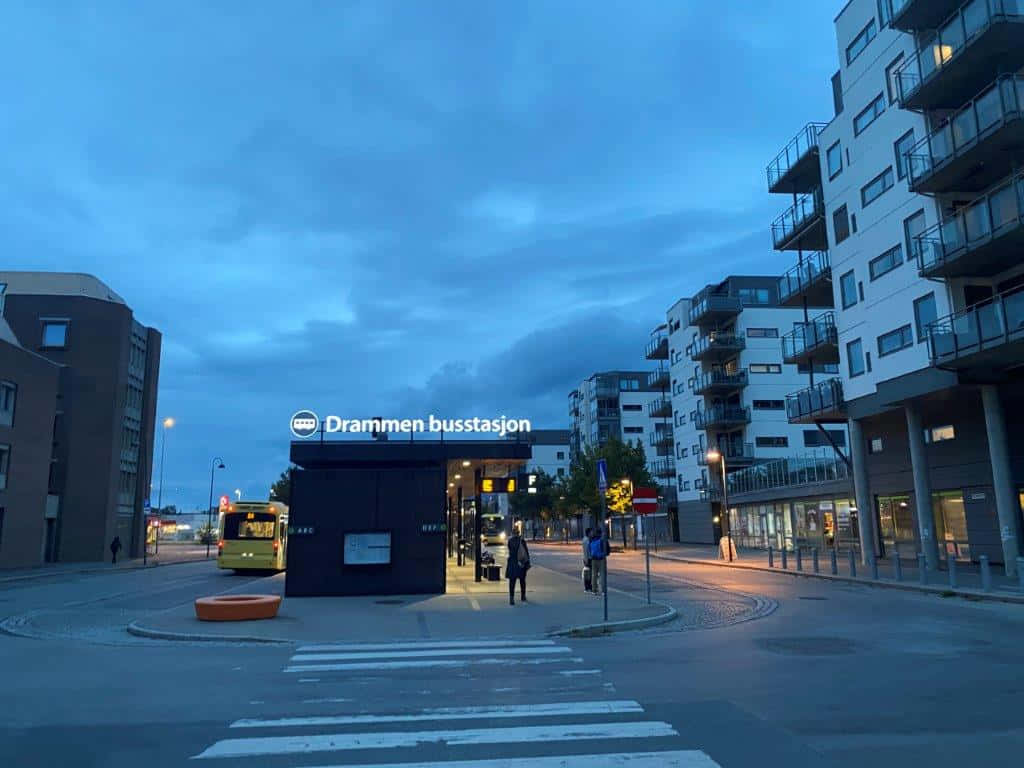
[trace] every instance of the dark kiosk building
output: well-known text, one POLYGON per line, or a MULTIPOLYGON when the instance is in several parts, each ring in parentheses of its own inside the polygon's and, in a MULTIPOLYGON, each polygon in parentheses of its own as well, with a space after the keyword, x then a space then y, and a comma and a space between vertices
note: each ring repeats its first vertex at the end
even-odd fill
POLYGON ((53 362, 60 368, 54 420, 37 425, 52 436, 52 451, 44 460, 48 465, 47 560, 96 561, 108 557, 108 544, 118 535, 128 556, 141 556, 145 523, 142 506, 149 495, 161 334, 139 323, 123 299, 96 277, 79 273, 0 272, 0 284, 4 284, 3 317, 21 347, 53 362))
POLYGON ((463 511, 463 501, 476 497, 475 510, 480 511, 479 481, 516 474, 531 456, 529 443, 508 440, 474 441, 322 441, 313 439, 291 443, 291 460, 298 468, 292 470, 289 518, 288 564, 285 593, 289 596, 317 596, 415 594, 441 594, 446 590, 446 559, 449 553, 450 531, 459 531, 477 544, 476 563, 480 562, 478 529, 463 511))

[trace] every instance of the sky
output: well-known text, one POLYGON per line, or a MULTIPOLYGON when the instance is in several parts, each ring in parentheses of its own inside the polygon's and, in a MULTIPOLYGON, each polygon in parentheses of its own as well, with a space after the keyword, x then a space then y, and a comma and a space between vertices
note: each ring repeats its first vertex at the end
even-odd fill
MULTIPOLYGON (((528 417, 536 428, 568 428, 567 393, 596 370, 650 368, 642 348, 670 305, 728 274, 782 274, 792 259, 771 250, 770 225, 787 201, 766 191, 765 167, 807 121, 832 119, 829 79, 838 66, 833 24, 841 0, 656 1, 367 0, 246 4, 212 0, 155 4, 38 2, 7 8, 0 52, 4 78, 0 116, 0 251, 5 269, 91 272, 125 298, 139 320, 164 334, 157 415, 177 420, 166 436, 162 501, 188 510, 206 506, 212 458, 223 458, 214 495, 240 489, 244 498, 266 498, 269 485, 288 464, 290 414, 303 408, 348 418, 528 417)), ((153 471, 155 503, 161 471, 159 435, 153 471)))

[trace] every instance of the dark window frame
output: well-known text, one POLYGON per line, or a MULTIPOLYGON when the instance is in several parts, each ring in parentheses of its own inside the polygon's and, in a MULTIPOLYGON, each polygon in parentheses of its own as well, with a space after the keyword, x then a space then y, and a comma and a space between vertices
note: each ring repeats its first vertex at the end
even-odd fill
POLYGON ((886 67, 885 73, 887 86, 886 87, 890 106, 896 104, 899 98, 898 87, 896 89, 893 75, 898 67, 904 62, 905 54, 901 51, 898 56, 886 67))
POLYGON ((849 378, 852 379, 864 375, 867 369, 864 357, 863 343, 861 338, 857 338, 847 343, 846 348, 847 353, 848 373, 849 378), (852 348, 856 345, 858 353, 856 359, 852 352, 852 348), (855 372, 853 363, 855 359, 859 362, 858 369, 855 372))
POLYGON ((829 181, 833 180, 843 173, 844 167, 841 144, 841 140, 837 140, 826 150, 826 170, 829 174, 829 181), (831 167, 832 150, 838 150, 838 167, 834 172, 831 167))
POLYGON ((895 177, 892 166, 889 166, 879 174, 863 186, 860 191, 861 196, 862 208, 866 208, 881 197, 895 186, 895 177), (872 190, 873 194, 869 198, 869 190, 872 190), (877 192, 871 189, 877 185, 877 192))
POLYGON ((927 341, 928 335, 928 325, 938 319, 937 309, 936 292, 932 291, 912 301, 915 321, 915 327, 918 337, 918 344, 927 341), (934 310, 934 318, 928 323, 922 324, 919 309, 920 304, 930 299, 934 310))
POLYGON ((877 280, 902 266, 904 262, 902 244, 898 244, 880 255, 869 261, 869 279, 872 283, 877 280), (876 273, 875 268, 879 264, 886 264, 883 270, 876 273), (892 257, 895 253, 899 258, 892 257))
POLYGON ((848 45, 845 50, 847 66, 850 66, 870 45, 873 40, 877 37, 878 31, 878 26, 873 16, 868 23, 863 27, 848 45), (861 46, 855 51, 853 49, 859 45, 861 46))
POLYGON ((876 340, 878 353, 879 358, 886 357, 904 350, 914 345, 914 336, 913 329, 911 324, 906 324, 878 336, 876 340), (883 341, 894 337, 899 335, 901 339, 901 345, 891 349, 883 351, 883 341))
POLYGON ((839 280, 840 284, 840 297, 843 310, 853 307, 859 302, 856 277, 852 269, 840 276, 839 280), (846 292, 844 288, 846 277, 850 277, 852 281, 853 297, 853 301, 847 302, 846 292))
POLYGON ((68 348, 71 322, 69 318, 51 318, 45 317, 40 319, 40 350, 59 350, 68 348), (60 345, 48 344, 46 340, 47 329, 52 326, 62 326, 64 329, 63 341, 60 345))
POLYGON ((894 142, 895 167, 896 166, 898 180, 902 180, 906 178, 909 172, 909 162, 904 160, 905 154, 900 153, 900 145, 909 139, 910 148, 914 147, 915 131, 911 128, 894 142))
POLYGON ((836 245, 838 245, 850 237, 851 233, 849 214, 848 206, 844 203, 833 211, 832 218, 834 240, 836 245), (840 238, 840 230, 837 221, 845 222, 844 233, 840 238))
POLYGON ((853 122, 854 135, 859 136, 865 132, 887 109, 885 94, 883 91, 877 95, 865 108, 854 117, 853 122), (863 117, 869 113, 873 113, 870 120, 865 123, 858 125, 863 117), (877 108, 881 105, 881 109, 877 108))

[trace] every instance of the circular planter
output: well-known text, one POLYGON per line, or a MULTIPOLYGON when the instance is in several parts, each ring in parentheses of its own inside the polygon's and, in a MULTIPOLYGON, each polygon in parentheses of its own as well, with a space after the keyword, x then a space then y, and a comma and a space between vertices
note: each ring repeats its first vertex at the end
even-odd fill
POLYGON ((198 619, 204 621, 234 621, 267 619, 276 617, 281 601, 281 596, 261 595, 228 595, 224 596, 204 597, 195 600, 195 611, 198 619))

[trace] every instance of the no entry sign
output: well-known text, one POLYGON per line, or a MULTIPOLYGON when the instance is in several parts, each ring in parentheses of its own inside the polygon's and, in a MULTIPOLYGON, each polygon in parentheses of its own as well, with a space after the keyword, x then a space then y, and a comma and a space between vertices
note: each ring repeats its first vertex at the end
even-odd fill
POLYGON ((648 514, 656 511, 658 502, 656 489, 644 487, 635 487, 632 501, 634 509, 637 514, 648 514))

